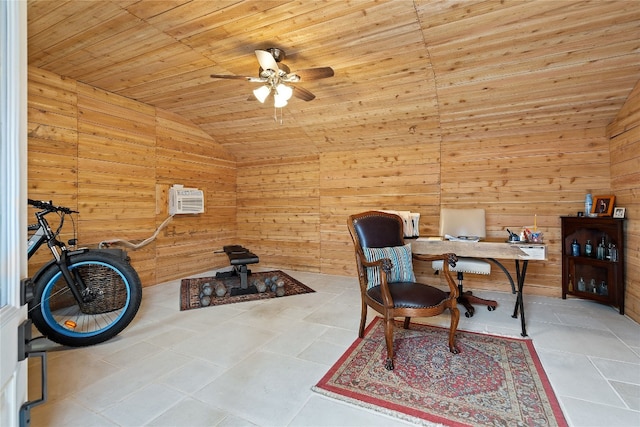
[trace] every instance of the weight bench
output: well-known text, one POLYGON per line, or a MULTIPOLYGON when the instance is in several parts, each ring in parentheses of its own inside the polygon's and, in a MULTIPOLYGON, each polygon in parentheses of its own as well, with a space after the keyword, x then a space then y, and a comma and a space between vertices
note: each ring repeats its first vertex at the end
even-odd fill
POLYGON ((241 284, 239 288, 235 288, 231 289, 231 295, 249 294, 258 292, 255 286, 248 286, 248 276, 251 272, 247 267, 248 264, 254 264, 259 262, 259 257, 245 248, 239 245, 229 245, 223 247, 223 250, 228 256, 230 263, 233 267, 233 271, 223 272, 219 272, 216 274, 216 278, 227 278, 239 275, 241 284))

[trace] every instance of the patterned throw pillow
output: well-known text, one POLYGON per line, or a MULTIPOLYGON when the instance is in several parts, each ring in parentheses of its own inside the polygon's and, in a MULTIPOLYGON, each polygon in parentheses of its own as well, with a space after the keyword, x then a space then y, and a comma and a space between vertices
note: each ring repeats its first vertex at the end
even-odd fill
MULTIPOLYGON (((363 247, 364 254, 367 261, 374 261, 386 258, 390 259, 392 264, 392 269, 387 279, 388 283, 401 282, 415 282, 415 277, 412 266, 411 245, 407 244, 403 246, 379 248, 373 248, 363 247)), ((379 268, 367 268, 368 284, 368 288, 380 285, 378 272, 379 268)))

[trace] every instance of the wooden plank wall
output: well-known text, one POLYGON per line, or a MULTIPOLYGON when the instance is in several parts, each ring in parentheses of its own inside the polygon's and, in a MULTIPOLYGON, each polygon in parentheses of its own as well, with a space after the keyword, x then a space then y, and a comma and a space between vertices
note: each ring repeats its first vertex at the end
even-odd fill
POLYGON ((608 126, 608 133, 611 138, 611 158, 612 194, 616 194, 616 206, 626 207, 626 217, 625 230, 626 234, 625 251, 626 281, 625 306, 625 314, 640 322, 640 176, 640 82, 638 82, 614 121, 608 126))
MULTIPOLYGON (((102 241, 119 238, 131 241, 142 241, 151 235, 155 228, 155 108, 82 84, 78 83, 78 205, 80 213, 78 224, 78 238, 84 244, 96 244, 102 241)), ((144 283, 155 283, 155 242, 129 253, 134 265, 144 283)))
MULTIPOLYGON (((538 227, 544 232, 549 246, 548 262, 530 263, 526 292, 540 295, 561 296, 560 226, 560 216, 583 210, 584 193, 609 194, 609 143, 602 129, 556 133, 552 132, 522 136, 509 135, 502 138, 461 140, 442 143, 434 139, 419 145, 321 153, 319 159, 320 257, 310 270, 330 274, 355 275, 352 244, 346 226, 347 215, 372 209, 410 210, 421 214, 420 235, 437 235, 440 207, 482 207, 486 209, 489 237, 507 237, 506 228, 514 229, 533 224, 536 214, 538 227)), ((257 244, 263 238, 268 241, 272 237, 261 232, 273 228, 269 212, 261 203, 271 204, 273 184, 256 179, 251 190, 253 197, 247 203, 239 182, 238 202, 244 211, 256 205, 252 212, 243 212, 256 224, 262 222, 262 227, 254 226, 251 239, 257 244), (264 199, 256 198, 261 186, 267 189, 264 199)), ((494 268, 491 275, 468 277, 468 283, 472 288, 506 291, 509 283, 499 268, 494 268)), ((297 241, 296 249, 304 251, 305 245, 314 254, 317 242, 308 245, 309 234, 289 235, 287 239, 297 241)), ((416 273, 422 280, 434 280, 430 265, 416 265, 416 273)), ((264 257, 266 264, 277 260, 277 267, 297 269, 296 261, 264 257)), ((239 176, 251 176, 247 165, 239 163, 239 176)), ((287 206, 286 194, 279 193, 278 206, 287 206)), ((288 181, 286 192, 296 193, 294 181, 288 181)), ((271 165, 287 164, 291 159, 269 161, 271 165)), ((515 269, 512 263, 505 264, 515 278, 515 269)), ((310 184, 304 180, 305 189, 310 184)))
POLYGON ((261 264, 282 268, 345 275, 354 274, 353 249, 346 225, 347 215, 369 209, 387 209, 408 210, 420 206, 425 216, 422 229, 424 233, 435 233, 432 220, 438 216, 439 196, 439 144, 426 144, 402 148, 390 147, 367 150, 325 153, 321 156, 297 157, 259 162, 238 163, 238 239, 260 255, 261 264))
POLYGON ((205 213, 196 215, 177 215, 168 225, 165 233, 161 234, 157 240, 156 261, 157 274, 161 279, 185 277, 196 272, 207 270, 215 266, 227 266, 230 262, 225 254, 213 252, 221 250, 224 245, 235 243, 236 231, 236 163, 226 150, 214 143, 204 132, 187 121, 174 114, 158 110, 156 116, 156 184, 158 195, 156 226, 166 219, 168 214, 168 190, 171 185, 178 184, 203 190, 205 197, 205 213))
MULTIPOLYGON (((489 237, 508 238, 507 228, 518 231, 524 226, 533 226, 537 221, 537 226, 543 233, 548 246, 548 260, 544 262, 530 262, 527 274, 526 291, 538 295, 560 296, 561 286, 560 276, 561 272, 560 216, 574 214, 584 207, 585 193, 609 194, 609 145, 603 129, 584 130, 541 133, 526 132, 522 135, 515 134, 484 139, 471 136, 463 140, 443 143, 442 152, 441 200, 443 207, 482 208, 486 209, 487 231, 489 237)), ((483 289, 505 290, 505 277, 498 268, 493 268, 490 276, 469 276, 469 285, 483 289)), ((515 278, 515 269, 512 262, 504 262, 512 274, 515 278)))
POLYGON ((238 167, 237 204, 238 240, 259 255, 261 264, 296 270, 320 272, 320 252, 319 165, 317 156, 287 158, 276 161, 271 160, 247 162, 238 167))
MULTIPOLYGON (((437 141, 423 144, 400 147, 387 147, 368 150, 357 150, 341 152, 331 152, 323 154, 320 160, 321 176, 320 182, 321 236, 322 241, 321 272, 329 274, 356 275, 353 247, 346 225, 348 215, 368 210, 384 209, 397 210, 408 210, 421 213, 420 228, 422 235, 437 233, 437 222, 440 200, 440 145, 437 141)), ((422 267, 416 265, 416 270, 422 267)))
MULTIPOLYGON (((79 242, 84 246, 93 246, 104 240, 123 239, 136 243, 150 237, 168 216, 167 192, 171 184, 202 188, 206 194, 204 215, 177 215, 152 243, 137 250, 129 251, 134 266, 146 286, 228 264, 226 257, 212 252, 236 240, 235 195, 236 167, 234 158, 197 127, 181 118, 138 102, 31 67, 29 71, 29 115, 28 196, 69 206, 81 212, 77 225, 79 242)), ((30 263, 31 273, 48 258, 42 249, 30 263)), ((61 236, 65 241, 72 237, 72 225, 69 220, 61 236)))
MULTIPOLYGON (((66 206, 78 211, 78 173, 77 86, 76 82, 39 69, 30 67, 28 77, 28 170, 27 174, 28 184, 28 197, 37 200, 52 200, 56 204, 66 206)), ((46 248, 41 248, 29 262, 29 274, 33 275, 41 265, 51 259, 51 255, 46 248)), ((68 220, 59 237, 63 242, 74 237, 72 223, 68 220)), ((27 221, 31 224, 35 223, 34 210, 29 208, 27 221)))
MULTIPOLYGON (((29 76, 29 196, 68 205, 82 211, 79 230, 82 243, 95 243, 113 237, 139 240, 148 237, 167 216, 167 190, 174 182, 205 190, 207 211, 205 215, 176 217, 149 248, 131 253, 134 264, 143 274, 145 286, 226 265, 225 256, 211 252, 225 244, 244 243, 261 257, 261 266, 344 275, 355 275, 353 251, 346 226, 347 215, 370 209, 410 210, 421 214, 420 235, 436 235, 440 207, 484 207, 487 211, 488 234, 493 237, 506 237, 506 229, 532 224, 535 215, 549 245, 549 261, 530 264, 526 293, 560 296, 560 217, 583 209, 584 193, 618 195, 618 205, 627 207, 627 312, 638 319, 640 295, 638 253, 640 230, 632 218, 638 215, 638 164, 640 156, 640 91, 638 85, 609 129, 574 129, 494 133, 489 137, 448 135, 442 140, 430 133, 421 144, 358 149, 357 135, 342 135, 352 141, 350 150, 327 150, 319 154, 238 163, 202 131, 179 117, 32 67, 29 76)), ((491 276, 467 278, 470 288, 507 290, 507 282, 496 267, 491 276)), ((416 270, 421 279, 433 279, 429 266, 417 265, 416 270)))

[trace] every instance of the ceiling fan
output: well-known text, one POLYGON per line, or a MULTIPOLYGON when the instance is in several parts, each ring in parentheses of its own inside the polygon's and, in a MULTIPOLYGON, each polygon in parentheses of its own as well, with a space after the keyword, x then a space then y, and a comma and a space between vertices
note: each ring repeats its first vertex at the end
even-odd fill
POLYGON ((250 77, 234 75, 219 75, 215 74, 211 75, 212 78, 227 79, 239 79, 248 81, 254 83, 263 83, 263 85, 253 91, 253 95, 263 104, 271 94, 274 98, 274 107, 281 108, 287 105, 289 99, 294 96, 305 101, 310 101, 314 99, 315 95, 306 89, 299 86, 295 86, 289 85, 305 80, 316 80, 334 76, 334 70, 330 67, 324 67, 304 69, 291 73, 289 67, 281 62, 285 56, 285 52, 277 48, 271 48, 264 50, 254 50, 260 67, 258 77, 250 77))

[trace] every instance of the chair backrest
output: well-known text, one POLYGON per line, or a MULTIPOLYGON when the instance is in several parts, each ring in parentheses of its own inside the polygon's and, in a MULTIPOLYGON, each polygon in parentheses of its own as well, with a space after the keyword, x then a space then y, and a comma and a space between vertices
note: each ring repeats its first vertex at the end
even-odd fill
POLYGON ((485 209, 462 209, 442 208, 440 216, 440 236, 450 235, 455 237, 460 236, 476 236, 482 239, 486 237, 485 209))
POLYGON ((404 245, 403 230, 403 219, 397 215, 378 211, 370 211, 349 216, 348 226, 355 245, 361 248, 363 247, 378 248, 400 246, 404 245))

